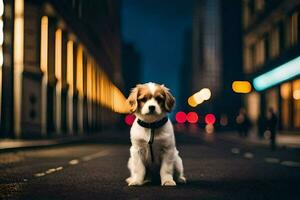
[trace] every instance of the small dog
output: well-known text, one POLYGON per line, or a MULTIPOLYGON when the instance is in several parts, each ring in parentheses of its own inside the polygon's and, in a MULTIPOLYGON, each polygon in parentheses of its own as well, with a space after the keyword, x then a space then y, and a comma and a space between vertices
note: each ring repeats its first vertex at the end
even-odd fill
POLYGON ((132 90, 127 100, 127 101, 130 106, 130 111, 135 114, 136 118, 131 128, 130 132, 132 145, 130 149, 130 157, 128 162, 128 166, 131 175, 126 180, 129 186, 142 185, 150 180, 145 180, 146 170, 153 165, 158 165, 160 168, 160 178, 162 186, 175 186, 176 184, 175 180, 180 183, 185 183, 186 179, 184 175, 182 160, 178 154, 175 143, 175 138, 172 123, 167 117, 167 113, 171 111, 175 103, 175 99, 164 85, 155 84, 150 82, 145 84, 139 84, 134 88, 132 90))

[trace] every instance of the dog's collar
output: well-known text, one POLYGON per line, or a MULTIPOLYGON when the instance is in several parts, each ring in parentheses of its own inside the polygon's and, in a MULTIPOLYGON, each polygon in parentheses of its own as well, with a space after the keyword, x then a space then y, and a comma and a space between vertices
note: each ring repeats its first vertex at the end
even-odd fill
POLYGON ((154 129, 160 128, 161 127, 167 123, 168 119, 168 117, 165 117, 160 120, 150 123, 145 122, 140 119, 137 120, 137 123, 141 126, 145 128, 154 129))

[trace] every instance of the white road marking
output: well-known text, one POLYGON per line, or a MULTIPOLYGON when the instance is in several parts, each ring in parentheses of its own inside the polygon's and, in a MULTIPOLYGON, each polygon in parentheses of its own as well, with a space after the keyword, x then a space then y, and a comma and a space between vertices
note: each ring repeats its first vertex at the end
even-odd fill
POLYGON ((265 162, 272 163, 278 163, 281 161, 277 158, 275 158, 267 157, 266 159, 265 157, 265 162))
POLYGON ((254 156, 252 153, 248 152, 247 151, 244 155, 244 157, 248 159, 252 159, 254 156))
POLYGON ((102 151, 89 155, 83 157, 82 159, 83 161, 87 161, 101 157, 105 156, 109 154, 109 151, 107 150, 103 150, 105 151, 102 151))
POLYGON ((291 161, 283 161, 282 160, 281 165, 292 167, 300 167, 300 163, 299 162, 291 161))
POLYGON ((52 169, 48 169, 46 172, 46 174, 49 174, 55 172, 57 170, 54 168, 50 168, 52 169))
MULTIPOLYGON (((105 151, 102 151, 89 155, 83 157, 82 159, 83 161, 87 161, 104 156, 108 155, 109 153, 109 151, 107 150, 103 150, 105 151)), ((46 175, 49 174, 53 173, 57 171, 63 170, 63 168, 62 166, 58 166, 60 167, 52 168, 48 169, 46 172, 42 172, 34 174, 35 177, 41 177, 46 175)), ((80 162, 79 161, 78 159, 72 159, 74 160, 70 160, 69 163, 71 165, 76 165, 80 162)), ((28 181, 27 179, 23 179, 24 182, 28 181)))
POLYGON ((39 173, 37 173, 33 176, 37 177, 41 177, 47 175, 43 172, 39 173))
POLYGON ((241 151, 237 148, 232 148, 231 151, 233 154, 239 154, 240 152, 241 151))
POLYGON ((63 169, 63 167, 61 166, 59 167, 58 168, 57 166, 56 171, 59 171, 63 169))
POLYGON ((79 162, 79 160, 75 159, 68 162, 70 163, 68 164, 73 165, 77 165, 79 162))

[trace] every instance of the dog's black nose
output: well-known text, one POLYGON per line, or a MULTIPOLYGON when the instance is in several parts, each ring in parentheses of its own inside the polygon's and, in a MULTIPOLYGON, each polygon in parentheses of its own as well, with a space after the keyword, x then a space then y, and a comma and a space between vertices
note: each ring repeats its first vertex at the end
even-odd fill
POLYGON ((151 105, 149 107, 149 111, 152 112, 156 111, 155 110, 155 106, 151 105))

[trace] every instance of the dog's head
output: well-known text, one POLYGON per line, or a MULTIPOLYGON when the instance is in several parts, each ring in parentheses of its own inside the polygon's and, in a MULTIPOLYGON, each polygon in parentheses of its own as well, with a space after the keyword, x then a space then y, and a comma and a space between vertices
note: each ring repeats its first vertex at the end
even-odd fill
POLYGON ((169 89, 162 85, 150 82, 145 84, 139 84, 132 89, 131 93, 128 98, 127 101, 130 106, 130 111, 136 115, 141 119, 148 122, 152 122, 157 120, 162 117, 164 117, 167 113, 171 111, 175 103, 175 99, 170 92, 169 89))

